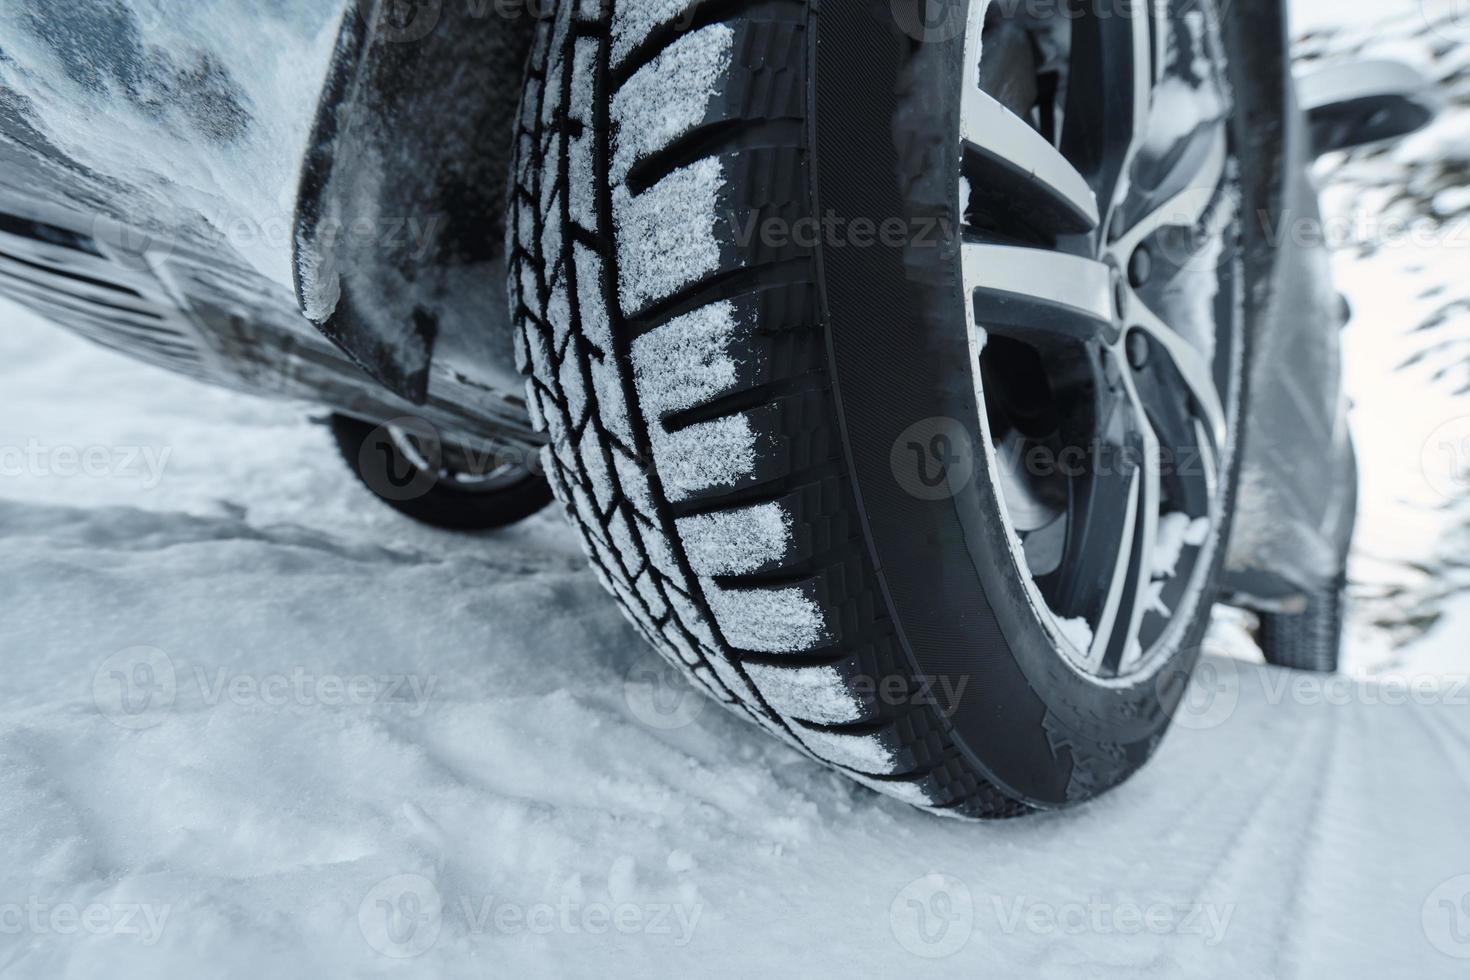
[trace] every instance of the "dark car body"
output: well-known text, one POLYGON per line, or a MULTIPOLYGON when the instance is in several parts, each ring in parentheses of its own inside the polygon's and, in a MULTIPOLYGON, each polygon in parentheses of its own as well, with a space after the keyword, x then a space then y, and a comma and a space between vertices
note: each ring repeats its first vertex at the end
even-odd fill
MULTIPOLYGON (((513 359, 505 294, 504 196, 525 50, 538 9, 555 5, 434 0, 381 4, 373 0, 308 0, 293 6, 237 0, 194 7, 148 0, 96 0, 4 8, 0 23, 0 293, 89 339, 174 371, 253 394, 298 399, 378 423, 410 414, 434 424, 447 439, 535 448, 513 359), (251 194, 193 193, 212 160, 256 166, 251 194), (251 57, 274 66, 275 83, 262 83, 251 57), (173 161, 157 146, 197 147, 173 161), (159 17, 159 7, 178 6, 179 25, 159 17), (318 40, 291 50, 292 32, 318 40)), ((1246 236, 1252 357, 1241 492, 1228 560, 1227 591, 1245 603, 1281 609, 1340 574, 1353 522, 1356 479, 1340 384, 1339 340, 1342 312, 1320 243, 1280 231, 1316 216, 1309 129, 1294 103, 1284 12, 1278 0, 1238 0, 1224 8, 1238 109, 1251 121, 1249 144, 1237 148, 1247 202, 1246 236)))

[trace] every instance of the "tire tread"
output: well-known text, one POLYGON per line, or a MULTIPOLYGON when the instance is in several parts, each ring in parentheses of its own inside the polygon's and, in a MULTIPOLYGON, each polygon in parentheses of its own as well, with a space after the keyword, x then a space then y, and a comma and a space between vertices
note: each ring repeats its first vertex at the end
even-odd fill
POLYGON ((987 782, 962 756, 937 708, 919 701, 857 522, 855 498, 841 454, 811 248, 737 232, 774 219, 792 224, 813 215, 806 106, 810 67, 807 0, 691 0, 614 62, 611 3, 563 0, 556 18, 541 25, 531 61, 533 83, 542 64, 546 83, 528 85, 519 146, 538 158, 518 161, 512 207, 509 283, 530 404, 553 442, 543 456, 556 496, 577 528, 595 572, 635 626, 698 686, 739 714, 868 786, 914 804, 968 817, 1013 816, 1028 809, 987 782), (717 220, 718 267, 662 296, 624 308, 617 195, 640 194, 707 160, 720 161, 729 214, 717 220), (616 92, 687 34, 718 24, 734 32, 728 75, 696 126, 632 163, 621 189, 611 185, 616 92), (731 346, 736 373, 716 394, 658 418, 645 419, 633 365, 635 344, 677 317, 730 302, 747 328, 731 346), (784 554, 739 574, 700 577, 692 567, 676 522, 692 516, 729 514, 757 505, 776 505, 790 521, 784 554), (758 450, 750 467, 733 479, 671 494, 660 475, 654 441, 733 419, 746 419, 758 450), (769 624, 749 618, 749 610, 807 608, 820 610, 823 629, 799 649, 743 649, 730 638, 765 647, 769 624), (791 682, 842 690, 852 703, 840 721, 802 715, 791 682), (573 46, 592 38, 598 46, 594 105, 571 106, 573 46), (591 337, 577 247, 597 257, 608 337, 591 337), (596 188, 571 189, 570 144, 591 134, 596 188), (587 192, 596 200, 597 229, 574 222, 570 198, 587 192), (880 699, 875 691, 883 679, 897 679, 903 690, 880 699))

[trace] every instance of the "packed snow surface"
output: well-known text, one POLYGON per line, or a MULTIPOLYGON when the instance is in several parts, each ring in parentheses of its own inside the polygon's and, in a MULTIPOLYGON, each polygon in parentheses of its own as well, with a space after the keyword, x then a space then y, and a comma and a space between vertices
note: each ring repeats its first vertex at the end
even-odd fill
MULTIPOLYGON (((1196 687, 1158 757, 1127 787, 1077 812, 978 827, 935 818, 851 784, 694 694, 656 660, 595 583, 572 536, 550 512, 495 536, 448 535, 415 527, 365 496, 300 409, 239 398, 133 365, 8 309, 0 349, 3 372, 0 631, 0 967, 5 977, 410 976, 661 976, 840 975, 1459 977, 1470 949, 1452 916, 1469 887, 1470 719, 1464 686, 1417 674, 1383 686, 1300 678, 1230 657, 1253 654, 1236 619, 1221 619, 1196 687)), ((1443 669, 1464 671, 1465 608, 1458 629, 1432 635, 1443 669)), ((837 706, 835 687, 785 693, 837 706)))
MULTIPOLYGON (((938 819, 858 787, 697 696, 653 655, 596 584, 572 535, 551 512, 496 535, 453 535, 417 528, 358 488, 307 411, 210 390, 94 349, 7 306, 0 335, 0 652, 0 976, 21 978, 639 976, 1464 977, 1470 960, 1470 686, 1470 609, 1449 562, 1410 564, 1456 536, 1464 507, 1444 504, 1464 476, 1432 453, 1436 430, 1470 414, 1454 363, 1467 336, 1463 254, 1443 239, 1340 252, 1338 274, 1358 314, 1346 337, 1364 473, 1364 540, 1354 577, 1391 591, 1359 604, 1348 678, 1326 680, 1263 668, 1238 615, 1220 613, 1194 686, 1156 759, 1124 788, 1076 811, 981 827, 938 819)), ((1463 112, 1401 153, 1329 162, 1332 215, 1371 215, 1374 188, 1426 177, 1422 159, 1466 159, 1463 112)), ((841 688, 821 674, 799 689, 756 674, 766 693, 842 714, 841 688)), ((1410 198, 1461 211, 1470 203, 1430 180, 1410 198)), ((849 749, 858 764, 887 763, 877 742, 849 749)))

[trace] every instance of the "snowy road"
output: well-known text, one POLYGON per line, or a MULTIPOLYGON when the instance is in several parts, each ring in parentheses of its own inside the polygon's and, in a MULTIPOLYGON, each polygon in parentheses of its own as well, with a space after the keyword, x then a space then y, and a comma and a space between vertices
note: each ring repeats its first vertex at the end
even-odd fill
MULTIPOLYGON (((610 963, 638 975, 747 975, 765 964, 816 975, 928 970, 919 957, 943 952, 936 973, 1009 976, 1464 976, 1470 954, 1470 711, 1461 688, 1294 687, 1289 675, 1215 658, 1159 757, 1133 784, 1078 813, 976 827, 925 816, 850 785, 679 688, 666 685, 550 514, 502 536, 458 537, 414 528, 362 494, 299 410, 243 400, 130 364, 7 310, 0 349, 5 397, 0 446, 29 447, 27 473, 0 483, 4 673, 0 680, 0 976, 149 977, 239 976, 525 975, 550 963, 569 976, 603 975, 610 963), (112 466, 72 476, 64 448, 104 447, 112 466)), ((1244 634, 1225 621, 1213 643, 1239 649, 1244 634)))
MULTIPOLYGON (((1439 624, 1411 648, 1390 652, 1377 607, 1355 634, 1352 668, 1373 683, 1300 678, 1260 666, 1238 621, 1222 616, 1197 685, 1157 759, 1123 789, 1074 813, 975 827, 927 816, 853 786, 701 700, 664 673, 589 574, 572 536, 551 513, 496 536, 459 536, 419 529, 366 496, 301 409, 247 400, 132 364, 0 306, 0 653, 0 978, 62 977, 629 976, 1361 977, 1463 977, 1470 973, 1470 690, 1465 684, 1470 605, 1436 596, 1439 624)), ((1364 577, 1444 540, 1443 516, 1401 506, 1424 486, 1419 450, 1435 427, 1470 410, 1411 371, 1397 373, 1409 318, 1431 315, 1463 291, 1464 253, 1433 246, 1344 255, 1338 267, 1360 317, 1347 336, 1367 483, 1364 577)), ((1382 172, 1382 160, 1337 172, 1342 187, 1382 172)), ((1431 336, 1470 334, 1465 311, 1431 336)))

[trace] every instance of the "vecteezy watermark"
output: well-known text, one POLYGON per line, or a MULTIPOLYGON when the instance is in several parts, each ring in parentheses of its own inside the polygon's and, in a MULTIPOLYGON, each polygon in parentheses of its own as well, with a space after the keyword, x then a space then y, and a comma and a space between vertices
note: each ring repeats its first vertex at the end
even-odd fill
MULTIPOLYGON (((944 717, 952 717, 958 709, 971 680, 969 675, 892 674, 880 675, 856 674, 821 674, 808 693, 815 697, 845 704, 855 698, 864 703, 876 703, 891 707, 928 707, 944 717), (830 692, 823 686, 831 683, 830 692)), ((624 698, 631 712, 643 724, 658 731, 679 729, 695 722, 711 701, 689 682, 684 670, 651 650, 633 664, 624 675, 624 698)))
POLYGON ((1454 674, 1385 675, 1365 680, 1339 674, 1312 674, 1282 671, 1260 671, 1259 675, 1265 702, 1271 705, 1290 703, 1307 706, 1345 707, 1354 705, 1395 707, 1440 705, 1470 707, 1470 675, 1454 674))
POLYGON ((356 0, 357 11, 364 21, 373 27, 377 38, 390 43, 412 43, 424 40, 439 24, 444 12, 444 0, 356 0))
POLYGON ((932 501, 948 499, 960 493, 969 485, 975 471, 975 456, 974 445, 966 428, 957 420, 946 417, 931 417, 912 424, 900 434, 891 447, 890 466, 896 481, 909 494, 921 500, 932 501))
POLYGON ((1470 415, 1450 420, 1437 427, 1428 437, 1422 446, 1420 458, 1421 471, 1428 485, 1439 495, 1450 500, 1460 499, 1470 493, 1470 415))
MULTIPOLYGON (((1443 220, 1419 214, 1385 214, 1378 211, 1356 210, 1325 217, 1314 213, 1274 212, 1260 208, 1252 217, 1265 241, 1273 247, 1295 246, 1304 249, 1324 248, 1333 251, 1360 248, 1387 250, 1402 248, 1444 250, 1470 250, 1470 216, 1443 220)), ((1232 204, 1229 210, 1212 210, 1205 206, 1217 197, 1218 187, 1213 184, 1187 188, 1162 207, 1163 228, 1137 253, 1153 264, 1161 261, 1177 273, 1202 273, 1228 267, 1240 259, 1240 249, 1234 235, 1225 232, 1227 218, 1237 213, 1232 204)), ((1218 198, 1229 205, 1231 197, 1218 198)))
POLYGON ((320 674, 297 668, 284 672, 255 674, 230 672, 221 667, 211 672, 195 666, 188 676, 201 702, 211 708, 224 704, 240 707, 252 706, 326 708, 331 709, 388 705, 403 707, 408 717, 422 717, 431 701, 439 679, 434 675, 402 674, 320 674))
POLYGON ((676 730, 692 724, 701 716, 709 700, 691 684, 682 670, 654 651, 647 651, 625 672, 623 687, 624 699, 630 711, 639 722, 652 729, 663 731, 676 730))
MULTIPOLYGON (((362 216, 355 218, 324 221, 313 227, 313 243, 322 247, 346 246, 355 249, 378 249, 418 260, 423 260, 441 236, 449 218, 445 215, 422 216, 362 216)), ((223 223, 222 229, 228 241, 238 247, 246 247, 257 244, 282 245, 280 231, 294 237, 295 216, 287 214, 285 223, 253 223, 242 218, 223 223)))
POLYGON ((1395 215, 1373 211, 1355 210, 1325 218, 1315 214, 1272 213, 1262 209, 1257 215, 1262 233, 1270 246, 1292 245, 1307 249, 1323 247, 1333 251, 1358 245, 1387 249, 1406 247, 1421 249, 1470 249, 1470 218, 1461 217, 1447 222, 1417 214, 1395 215))
POLYGON ((217 668, 211 671, 197 665, 186 671, 180 670, 169 655, 155 647, 142 646, 125 649, 107 658, 94 672, 92 684, 93 702, 104 716, 121 727, 136 731, 160 725, 182 697, 211 709, 225 704, 237 707, 293 707, 337 709, 386 705, 404 709, 409 717, 421 717, 430 704, 438 682, 437 676, 412 674, 338 674, 309 672, 299 667, 284 671, 249 673, 217 668))
POLYGON ((1113 901, 1091 898, 1085 901, 1055 903, 1018 896, 1008 900, 993 895, 991 901, 1002 933, 1009 936, 1022 932, 1044 937, 1091 935, 1108 936, 1159 935, 1198 937, 1205 947, 1215 947, 1224 941, 1236 909, 1236 904, 1113 901))
POLYGON ((1239 671, 1235 660, 1228 658, 1207 658, 1199 661, 1192 672, 1181 668, 1167 668, 1158 675, 1155 684, 1161 703, 1168 709, 1174 709, 1173 723, 1176 727, 1192 730, 1210 730, 1228 721, 1238 706, 1240 691, 1239 671))
POLYGON ((830 248, 940 248, 956 239, 957 226, 954 221, 939 215, 904 217, 890 216, 883 219, 841 216, 829 210, 822 218, 811 216, 793 219, 776 216, 741 215, 732 212, 728 220, 738 247, 745 249, 757 242, 767 249, 782 249, 792 246, 803 249, 813 249, 824 245, 830 248))
POLYGON ((863 701, 873 701, 889 707, 928 706, 944 717, 952 717, 958 709, 971 678, 969 674, 949 675, 916 674, 892 674, 880 676, 856 674, 845 677, 843 686, 846 693, 863 701))
POLYGON ((100 664, 94 673, 92 683, 93 702, 101 713, 120 728, 140 730, 160 725, 174 705, 178 689, 177 674, 172 660, 164 651, 148 646, 137 646, 118 651, 100 664))
POLYGON ((1424 21, 1431 31, 1450 41, 1462 42, 1470 38, 1470 0, 1420 0, 1420 10, 1424 21))
POLYGON ((1155 681, 1161 703, 1174 710, 1174 726, 1182 729, 1209 730, 1228 722, 1238 708, 1245 684, 1259 687, 1258 701, 1271 706, 1290 704, 1311 708, 1438 706, 1470 707, 1470 674, 1385 674, 1365 680, 1342 674, 1322 674, 1251 668, 1243 670, 1238 661, 1228 657, 1202 658, 1192 673, 1176 667, 1163 671, 1155 681))
POLYGON ((647 903, 586 901, 566 894, 554 901, 520 902, 491 894, 458 894, 447 901, 433 881, 421 874, 394 875, 378 883, 365 895, 358 908, 358 926, 369 947, 384 956, 403 959, 421 956, 435 946, 447 921, 466 934, 476 936, 553 935, 576 936, 645 936, 683 948, 691 942, 704 910, 701 903, 647 903))
POLYGON ((433 422, 414 416, 401 416, 374 427, 363 439, 356 455, 359 474, 366 485, 383 499, 401 502, 419 499, 432 491, 445 478, 481 479, 514 470, 527 474, 542 473, 542 458, 539 449, 511 447, 493 443, 478 445, 461 442, 446 442, 433 422))
MULTIPOLYGON (((890 0, 890 10, 894 21, 903 32, 914 39, 927 43, 942 43, 962 36, 966 29, 969 0, 890 0)), ((979 4, 985 0, 973 0, 979 4)))
POLYGON ((153 947, 161 938, 172 910, 171 904, 93 902, 83 905, 67 902, 55 902, 33 896, 21 902, 0 902, 0 935, 114 936, 137 940, 142 946, 153 947))
MULTIPOLYGON (((1146 466, 1158 472, 1164 478, 1202 478, 1213 472, 1214 464, 1202 446, 1159 446, 1151 452, 1140 444, 1122 445, 1096 438, 1090 442, 1057 445, 1031 444, 1016 440, 994 448, 996 462, 1007 472, 1039 478, 1129 476, 1146 466)), ((955 419, 935 416, 908 427, 892 444, 890 460, 893 474, 905 491, 919 498, 929 500, 946 499, 966 489, 973 474, 975 465, 973 441, 965 427, 955 419)))
POLYGON ((364 482, 375 494, 386 500, 404 502, 418 499, 432 491, 439 481, 444 459, 444 446, 437 429, 425 420, 414 417, 401 417, 374 428, 363 441, 358 452, 358 470, 364 482))
POLYGON ((1425 936, 1436 950, 1447 956, 1458 959, 1470 959, 1470 874, 1462 874, 1442 882, 1427 896, 1421 911, 1421 923, 1425 936))
POLYGON ((0 478, 80 478, 96 480, 125 480, 139 482, 144 489, 153 490, 160 484, 172 453, 171 447, 93 445, 89 446, 50 445, 31 438, 25 445, 0 445, 0 478))
POLYGON ((1164 477, 1203 477, 1212 472, 1203 448, 1160 446, 1152 454, 1140 445, 1120 445, 1098 439, 1086 444, 1070 444, 1058 446, 1013 442, 995 449, 998 459, 1012 472, 1023 472, 1034 477, 1129 476, 1148 463, 1164 477))
MULTIPOLYGON (((444 214, 407 214, 326 218, 312 227, 312 244, 319 249, 377 250, 417 262, 424 260, 442 236, 450 218, 444 214)), ((182 216, 132 213, 94 217, 90 230, 93 238, 111 247, 113 254, 122 262, 143 267, 173 253, 179 247, 181 236, 175 229, 188 226, 182 216)), ((277 210, 246 215, 224 210, 205 209, 198 216, 214 239, 239 251, 288 250, 297 244, 297 224, 294 199, 277 210)))
POLYGON ((964 882, 950 875, 931 872, 911 882, 898 892, 890 906, 889 915, 890 927, 895 938, 903 948, 914 955, 928 959, 939 959, 954 955, 968 943, 974 931, 975 907, 970 889, 964 882))
POLYGON ((437 941, 443 924, 444 904, 438 889, 430 879, 418 874, 401 874, 379 881, 361 900, 358 911, 358 926, 368 946, 382 955, 394 958, 411 958, 427 952, 437 941))

